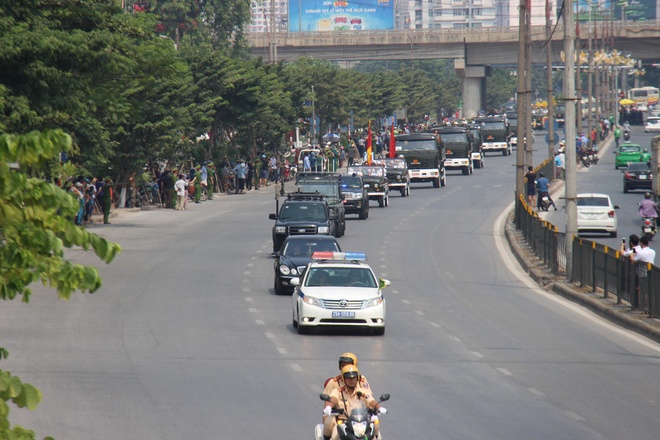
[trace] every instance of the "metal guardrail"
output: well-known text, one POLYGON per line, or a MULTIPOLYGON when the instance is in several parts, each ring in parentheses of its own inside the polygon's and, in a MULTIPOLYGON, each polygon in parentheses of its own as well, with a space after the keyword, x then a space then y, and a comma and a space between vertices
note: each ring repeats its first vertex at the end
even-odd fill
MULTIPOLYGON (((618 249, 612 249, 596 242, 575 237, 572 244, 573 256, 573 280, 583 286, 591 286, 594 293, 601 289, 604 298, 614 294, 618 304, 625 300, 632 308, 642 310, 655 317, 660 317, 660 268, 649 263, 644 264, 634 263, 622 256, 618 249)), ((514 223, 533 252, 554 275, 564 276, 566 267, 566 235, 559 232, 556 226, 540 218, 536 212, 527 203, 522 194, 516 201, 514 211, 514 223)), ((534 169, 537 173, 554 165, 546 162, 534 169)), ((553 176, 552 172, 543 171, 546 176, 553 176)))

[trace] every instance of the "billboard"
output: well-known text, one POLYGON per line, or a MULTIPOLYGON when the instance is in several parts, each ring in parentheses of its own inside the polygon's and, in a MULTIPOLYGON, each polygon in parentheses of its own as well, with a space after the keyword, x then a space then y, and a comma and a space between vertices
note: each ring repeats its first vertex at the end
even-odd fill
POLYGON ((389 30, 394 29, 394 0, 289 0, 289 32, 343 31, 382 30, 389 30))

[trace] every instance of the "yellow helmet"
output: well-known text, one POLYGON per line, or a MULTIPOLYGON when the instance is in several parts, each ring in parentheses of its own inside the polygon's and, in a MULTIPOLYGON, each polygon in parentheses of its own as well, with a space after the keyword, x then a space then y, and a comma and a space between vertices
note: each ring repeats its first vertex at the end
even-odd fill
POLYGON ((345 365, 341 370, 342 377, 345 379, 355 377, 355 378, 359 377, 359 373, 358 368, 354 365, 345 365))
POLYGON ((341 355, 339 359, 339 365, 340 371, 342 368, 342 363, 352 364, 353 365, 358 366, 358 361, 357 357, 353 353, 347 352, 341 355))

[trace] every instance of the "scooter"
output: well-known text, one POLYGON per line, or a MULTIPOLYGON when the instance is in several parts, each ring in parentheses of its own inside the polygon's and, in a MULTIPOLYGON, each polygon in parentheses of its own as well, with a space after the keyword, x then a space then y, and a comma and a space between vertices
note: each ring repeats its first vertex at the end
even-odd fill
MULTIPOLYGON (((379 424, 378 412, 368 408, 361 400, 360 404, 355 407, 344 421, 337 419, 337 430, 340 440, 382 440, 382 435, 378 432, 377 427, 379 424)), ((323 440, 323 424, 318 424, 315 428, 315 440, 323 440)), ((334 408, 329 416, 336 416, 344 414, 343 408, 334 408)), ((379 403, 389 400, 390 396, 389 394, 380 395, 379 403)), ((320 399, 330 403, 330 397, 326 394, 321 394, 320 399)))
POLYGON ((652 240, 657 231, 657 225, 656 218, 652 217, 643 217, 641 222, 641 229, 642 235, 648 236, 650 240, 652 240))
POLYGON ((543 192, 539 194, 540 202, 540 208, 544 211, 548 212, 550 205, 550 201, 548 192, 543 192))
POLYGON ((625 142, 630 141, 631 134, 629 130, 628 132, 627 130, 623 132, 623 138, 625 142))

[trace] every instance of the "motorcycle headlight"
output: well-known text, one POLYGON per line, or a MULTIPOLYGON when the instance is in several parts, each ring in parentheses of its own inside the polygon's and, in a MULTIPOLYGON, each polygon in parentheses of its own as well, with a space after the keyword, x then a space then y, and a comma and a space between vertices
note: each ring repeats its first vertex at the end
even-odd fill
POLYGON ((353 421, 352 424, 352 429, 355 436, 355 437, 360 438, 364 437, 366 433, 367 426, 367 422, 363 421, 359 422, 353 421))
POLYGON ((377 298, 373 298, 366 301, 364 306, 365 308, 370 307, 376 306, 382 304, 383 300, 383 298, 381 297, 375 297, 377 298))
POLYGON ((319 226, 318 229, 318 233, 321 234, 328 234, 329 232, 329 227, 325 226, 319 226))
POLYGON ((284 265, 280 265, 279 268, 280 271, 282 275, 289 275, 291 272, 288 266, 284 265))
POLYGON ((275 228, 275 232, 278 233, 286 233, 286 227, 284 226, 276 226, 275 228))

